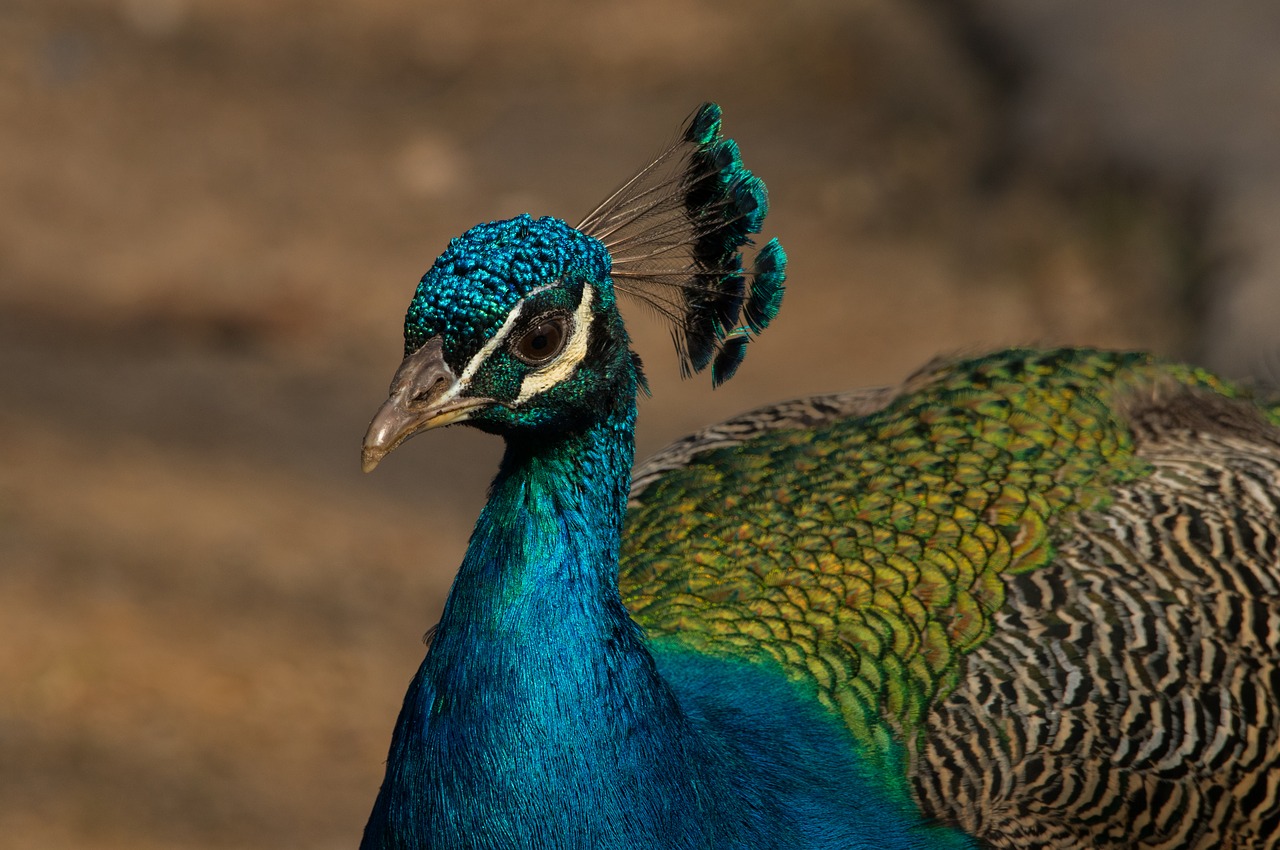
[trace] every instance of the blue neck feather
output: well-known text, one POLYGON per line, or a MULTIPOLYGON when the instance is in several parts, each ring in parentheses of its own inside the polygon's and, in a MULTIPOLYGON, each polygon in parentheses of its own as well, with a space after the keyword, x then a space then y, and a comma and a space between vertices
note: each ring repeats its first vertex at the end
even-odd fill
POLYGON ((361 848, 676 848, 923 847, 960 846, 951 834, 920 826, 909 805, 874 786, 853 760, 851 743, 839 722, 804 701, 773 671, 655 646, 653 654, 620 600, 617 585, 617 555, 633 456, 634 395, 623 394, 618 408, 585 429, 545 443, 513 437, 473 535, 429 652, 411 686, 395 730, 385 778, 361 848))

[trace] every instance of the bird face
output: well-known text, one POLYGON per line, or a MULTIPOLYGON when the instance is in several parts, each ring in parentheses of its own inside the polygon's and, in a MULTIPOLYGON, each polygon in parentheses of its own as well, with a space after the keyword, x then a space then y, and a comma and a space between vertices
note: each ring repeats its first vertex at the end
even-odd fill
POLYGON ((363 445, 363 465, 366 472, 408 437, 434 427, 463 422, 512 438, 549 437, 572 431, 634 403, 636 389, 648 389, 617 309, 615 290, 633 296, 670 321, 683 375, 710 369, 713 387, 732 377, 742 360, 748 344, 777 314, 784 288, 786 254, 773 238, 745 266, 743 250, 759 230, 768 207, 765 185, 743 165, 736 143, 720 136, 720 107, 706 103, 691 116, 677 141, 607 198, 574 229, 558 219, 523 216, 477 226, 452 242, 419 283, 405 320, 405 358, 392 382, 390 397, 373 419, 363 445))
POLYGON ((375 416, 364 441, 363 466, 368 472, 405 439, 431 428, 462 422, 503 434, 574 427, 617 393, 629 370, 633 393, 636 378, 609 276, 610 258, 604 246, 558 219, 523 216, 476 226, 451 242, 419 284, 405 319, 405 358, 392 380, 390 396, 375 416))

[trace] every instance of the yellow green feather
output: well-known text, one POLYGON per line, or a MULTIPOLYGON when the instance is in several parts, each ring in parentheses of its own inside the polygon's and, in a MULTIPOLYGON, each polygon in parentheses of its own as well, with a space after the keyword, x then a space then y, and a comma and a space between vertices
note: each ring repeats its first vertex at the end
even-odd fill
POLYGON ((698 454, 690 465, 670 471, 641 494, 625 528, 620 581, 625 602, 649 635, 705 653, 777 663, 793 681, 810 685, 818 701, 841 714, 850 731, 870 750, 885 753, 892 739, 918 730, 922 716, 959 676, 964 655, 987 638, 1004 599, 1003 575, 1037 569, 1053 559, 1056 519, 1062 512, 1104 508, 1112 486, 1148 473, 1123 420, 1124 401, 1170 384, 1233 396, 1240 392, 1202 370, 1159 362, 1147 355, 1066 350, 1049 352, 1016 350, 942 367, 914 379, 888 407, 862 418, 837 420, 816 429, 770 431, 733 447, 698 454))

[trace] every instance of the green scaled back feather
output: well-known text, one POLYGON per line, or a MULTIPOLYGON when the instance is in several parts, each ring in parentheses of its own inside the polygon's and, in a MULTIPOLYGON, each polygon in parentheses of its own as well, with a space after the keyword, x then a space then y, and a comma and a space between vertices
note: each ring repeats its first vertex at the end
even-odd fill
POLYGON ((612 255, 615 288, 648 304, 670 321, 684 376, 711 368, 713 386, 730 379, 741 363, 752 337, 763 331, 778 312, 785 289, 786 255, 777 239, 769 240, 744 267, 744 252, 761 229, 769 208, 765 183, 744 166, 737 143, 721 136, 721 109, 709 102, 692 114, 678 140, 577 226, 579 230, 603 242, 612 255))
POLYGON ((1235 391, 1202 370, 1159 363, 1147 355, 1067 350, 1043 352, 1015 350, 949 366, 914 378, 896 401, 864 418, 838 419, 816 429, 770 431, 741 444, 695 456, 689 465, 668 472, 639 494, 623 537, 620 583, 626 605, 655 640, 672 640, 703 653, 777 662, 793 680, 809 684, 820 702, 841 714, 853 734, 871 750, 891 758, 889 741, 918 733, 924 711, 949 691, 961 670, 961 657, 987 639, 1004 598, 1003 574, 1038 569, 1053 556, 1055 526, 1064 512, 1103 508, 1114 485, 1146 474, 1119 413, 1125 399, 1168 383, 1230 395, 1235 391))

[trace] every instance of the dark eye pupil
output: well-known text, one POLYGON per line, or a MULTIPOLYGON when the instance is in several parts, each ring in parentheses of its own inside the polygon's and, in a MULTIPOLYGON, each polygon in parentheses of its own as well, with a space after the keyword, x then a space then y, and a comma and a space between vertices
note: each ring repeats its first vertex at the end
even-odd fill
POLYGON ((563 320, 556 318, 541 322, 520 337, 513 349, 515 354, 522 360, 531 365, 538 365, 548 362, 560 352, 564 341, 564 331, 563 320))

